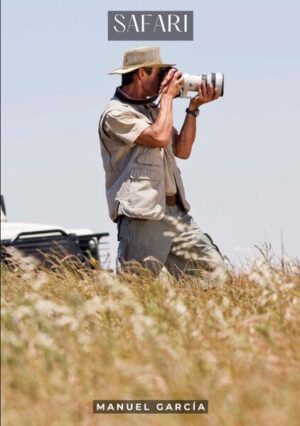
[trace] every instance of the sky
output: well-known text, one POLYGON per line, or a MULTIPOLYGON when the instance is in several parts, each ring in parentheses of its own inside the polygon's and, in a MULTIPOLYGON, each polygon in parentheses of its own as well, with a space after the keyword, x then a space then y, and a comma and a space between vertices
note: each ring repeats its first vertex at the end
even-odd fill
MULTIPOLYGON (((162 10, 161 2, 155 1, 147 5, 140 1, 124 1, 32 0, 23 1, 2 0, 1 12, 1 137, 2 193, 5 197, 9 221, 56 224, 69 228, 84 227, 99 232, 110 232, 110 242, 113 258, 116 252, 116 226, 109 218, 105 194, 105 183, 97 130, 100 114, 120 81, 119 77, 108 75, 109 70, 122 66, 124 50, 136 47, 159 45, 164 62, 176 63, 180 70, 193 74, 220 72, 225 73, 225 93, 223 98, 202 107, 197 122, 197 135, 191 157, 187 160, 178 160, 192 214, 202 230, 210 234, 223 252, 236 264, 256 251, 255 246, 270 242, 274 254, 280 256, 283 242, 285 254, 300 257, 299 217, 300 147, 300 81, 300 4, 295 0, 242 2, 235 0, 207 2, 199 1, 164 1, 163 10, 194 10, 194 41, 107 41, 107 11, 112 10, 162 10)), ((174 126, 180 130, 188 103, 188 99, 175 99, 174 104, 174 126)))

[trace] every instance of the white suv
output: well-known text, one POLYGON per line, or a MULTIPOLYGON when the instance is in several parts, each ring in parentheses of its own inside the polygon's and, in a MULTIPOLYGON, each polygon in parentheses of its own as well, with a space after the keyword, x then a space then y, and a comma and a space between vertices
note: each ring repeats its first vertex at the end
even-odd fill
POLYGON ((92 267, 98 265, 102 268, 109 269, 110 256, 107 240, 101 241, 110 234, 106 232, 102 233, 94 233, 88 229, 65 229, 61 226, 23 223, 12 223, 7 221, 6 211, 4 198, 1 194, 1 261, 9 261, 10 256, 8 247, 13 247, 18 250, 21 255, 28 256, 33 256, 40 263, 46 266, 52 265, 55 259, 63 260, 72 258, 92 267))

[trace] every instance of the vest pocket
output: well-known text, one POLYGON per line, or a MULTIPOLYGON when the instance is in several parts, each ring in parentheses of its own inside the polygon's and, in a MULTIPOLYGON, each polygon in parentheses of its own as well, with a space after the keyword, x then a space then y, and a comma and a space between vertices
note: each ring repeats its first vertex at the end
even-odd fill
POLYGON ((142 164, 152 166, 158 167, 162 165, 162 158, 160 155, 160 152, 158 155, 160 156, 153 155, 155 153, 151 152, 147 153, 139 154, 136 160, 138 164, 142 164))
POLYGON ((130 178, 132 178, 140 180, 159 180, 161 179, 161 175, 160 170, 155 169, 154 171, 153 169, 148 167, 149 168, 135 168, 130 171, 130 178))

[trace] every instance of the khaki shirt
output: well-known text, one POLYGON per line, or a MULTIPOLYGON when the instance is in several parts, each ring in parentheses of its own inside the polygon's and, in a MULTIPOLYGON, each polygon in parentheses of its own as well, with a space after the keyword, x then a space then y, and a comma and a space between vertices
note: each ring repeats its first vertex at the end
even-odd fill
MULTIPOLYGON (((166 195, 175 195, 177 192, 176 182, 174 174, 172 167, 172 163, 171 158, 174 157, 173 152, 172 144, 173 143, 169 143, 168 147, 164 149, 163 158, 163 162, 165 182, 165 189, 166 195)), ((153 124, 156 119, 159 112, 159 107, 144 106, 146 113, 149 117, 153 124)), ((177 135, 178 134, 177 130, 173 127, 172 142, 177 135)))
POLYGON ((106 176, 106 193, 111 220, 116 221, 118 215, 123 214, 130 217, 160 220, 164 216, 165 208, 165 195, 178 193, 184 208, 188 211, 190 207, 186 200, 182 180, 175 159, 172 146, 173 137, 178 133, 173 127, 173 134, 168 147, 164 149, 148 147, 134 143, 140 134, 154 122, 159 112, 159 108, 151 104, 146 105, 130 104, 113 97, 106 106, 101 116, 99 124, 99 132, 102 158, 106 176))

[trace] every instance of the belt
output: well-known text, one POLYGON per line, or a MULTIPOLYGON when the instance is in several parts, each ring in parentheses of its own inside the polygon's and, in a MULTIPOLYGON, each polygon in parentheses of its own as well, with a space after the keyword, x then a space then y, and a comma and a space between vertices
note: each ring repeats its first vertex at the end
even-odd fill
POLYGON ((179 205, 180 203, 180 198, 179 200, 178 194, 173 194, 175 195, 166 195, 166 205, 168 206, 172 206, 179 205))

